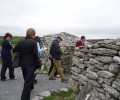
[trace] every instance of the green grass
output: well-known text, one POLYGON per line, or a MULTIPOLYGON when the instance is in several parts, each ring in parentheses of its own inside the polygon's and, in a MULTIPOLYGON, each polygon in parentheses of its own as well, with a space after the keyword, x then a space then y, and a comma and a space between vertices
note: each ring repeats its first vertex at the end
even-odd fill
MULTIPOLYGON (((12 46, 13 44, 15 46, 22 38, 23 40, 23 37, 15 36, 11 39, 12 46)), ((0 36, 0 47, 2 44, 3 36, 0 36)))
POLYGON ((73 94, 73 91, 70 89, 68 92, 62 91, 58 93, 54 93, 54 94, 48 97, 46 97, 42 100, 75 100, 75 98, 73 94))

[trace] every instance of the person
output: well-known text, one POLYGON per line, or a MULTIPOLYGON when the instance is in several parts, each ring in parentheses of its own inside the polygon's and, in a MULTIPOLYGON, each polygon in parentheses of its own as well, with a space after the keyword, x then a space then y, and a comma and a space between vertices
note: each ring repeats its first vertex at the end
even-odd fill
POLYGON ((32 28, 28 28, 30 29, 27 29, 26 33, 26 37, 17 44, 13 50, 13 52, 19 52, 20 56, 20 65, 21 67, 24 80, 24 85, 22 93, 21 100, 30 100, 30 91, 34 88, 33 84, 34 78, 34 74, 35 70, 39 67, 38 66, 40 67, 40 61, 39 63, 38 53, 37 44, 34 40, 34 38, 36 33, 34 29, 32 28))
MULTIPOLYGON (((44 53, 43 52, 47 49, 45 46, 43 46, 39 36, 35 36, 34 39, 37 43, 38 55, 40 62, 41 60, 40 59, 40 55, 44 53)), ((38 80, 34 79, 34 83, 37 83, 37 81, 38 80)), ((42 69, 40 68, 37 70, 40 71, 42 69)), ((36 74, 39 72, 36 72, 35 75, 36 78, 36 74)))
POLYGON ((6 76, 5 75, 7 68, 9 69, 9 78, 13 80, 17 78, 15 77, 14 73, 14 69, 12 65, 12 58, 11 51, 13 48, 13 47, 10 41, 12 39, 12 35, 10 33, 6 33, 3 39, 2 44, 2 50, 1 54, 2 62, 1 75, 1 81, 3 81, 7 80, 6 76))
POLYGON ((86 37, 85 36, 81 36, 81 39, 80 40, 76 42, 76 47, 84 47, 85 45, 86 37))
POLYGON ((53 61, 53 64, 54 66, 51 73, 50 72, 49 80, 55 80, 54 76, 53 76, 56 71, 57 70, 61 77, 61 82, 64 82, 69 81, 65 78, 63 70, 61 63, 61 58, 59 57, 63 54, 60 48, 59 44, 62 40, 63 39, 59 36, 58 35, 54 41, 53 39, 50 49, 50 53, 52 57, 53 61))
POLYGON ((42 44, 39 36, 35 36, 34 39, 37 43, 38 53, 38 55, 41 55, 47 48, 43 45, 42 44))

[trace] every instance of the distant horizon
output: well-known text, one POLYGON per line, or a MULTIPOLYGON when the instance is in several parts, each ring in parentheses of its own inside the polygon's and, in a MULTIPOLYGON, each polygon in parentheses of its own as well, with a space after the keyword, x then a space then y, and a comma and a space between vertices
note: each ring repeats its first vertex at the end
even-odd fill
MULTIPOLYGON (((68 33, 70 34, 75 36, 79 38, 82 36, 87 36, 85 37, 88 39, 116 39, 120 37, 112 37, 114 36, 111 37, 112 36, 108 34, 110 37, 107 37, 106 38, 106 34, 104 38, 104 34, 101 38, 99 35, 94 37, 94 38, 90 38, 90 37, 86 35, 88 34, 85 35, 85 33, 80 35, 79 34, 75 35, 77 34, 68 33), (95 38, 95 37, 96 37, 97 38, 95 38)), ((63 32, 57 32, 59 33, 55 33, 41 34, 42 35, 37 34, 35 35, 41 37, 49 35, 50 35, 54 34, 52 35, 58 34, 63 32)), ((14 38, 14 36, 19 37, 25 37, 26 34, 25 32, 25 35, 20 35, 22 34, 16 35, 11 34, 13 35, 14 38)), ((6 34, 1 35, 0 33, 0 36, 4 36, 6 34)), ((65 32, 67 33, 69 32, 65 32)))

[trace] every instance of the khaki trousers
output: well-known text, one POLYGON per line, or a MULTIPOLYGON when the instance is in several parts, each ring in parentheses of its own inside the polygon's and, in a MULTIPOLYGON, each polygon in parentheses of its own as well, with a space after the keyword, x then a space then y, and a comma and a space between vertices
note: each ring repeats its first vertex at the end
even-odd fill
POLYGON ((54 66, 50 75, 50 77, 51 79, 56 71, 57 70, 61 77, 61 79, 65 79, 62 66, 61 64, 61 60, 59 60, 53 59, 54 66))

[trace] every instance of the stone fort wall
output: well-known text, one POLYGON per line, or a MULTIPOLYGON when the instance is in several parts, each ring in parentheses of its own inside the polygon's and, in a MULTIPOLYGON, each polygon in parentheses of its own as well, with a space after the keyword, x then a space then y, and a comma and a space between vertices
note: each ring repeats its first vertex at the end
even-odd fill
POLYGON ((91 48, 75 48, 75 51, 72 60, 71 77, 69 83, 69 85, 71 88, 76 87, 79 91, 78 95, 76 100, 86 100, 84 99, 88 96, 89 97, 88 100, 120 100, 120 75, 119 77, 120 69, 120 39, 115 39, 117 40, 109 40, 101 42, 99 42, 91 46, 91 48))

